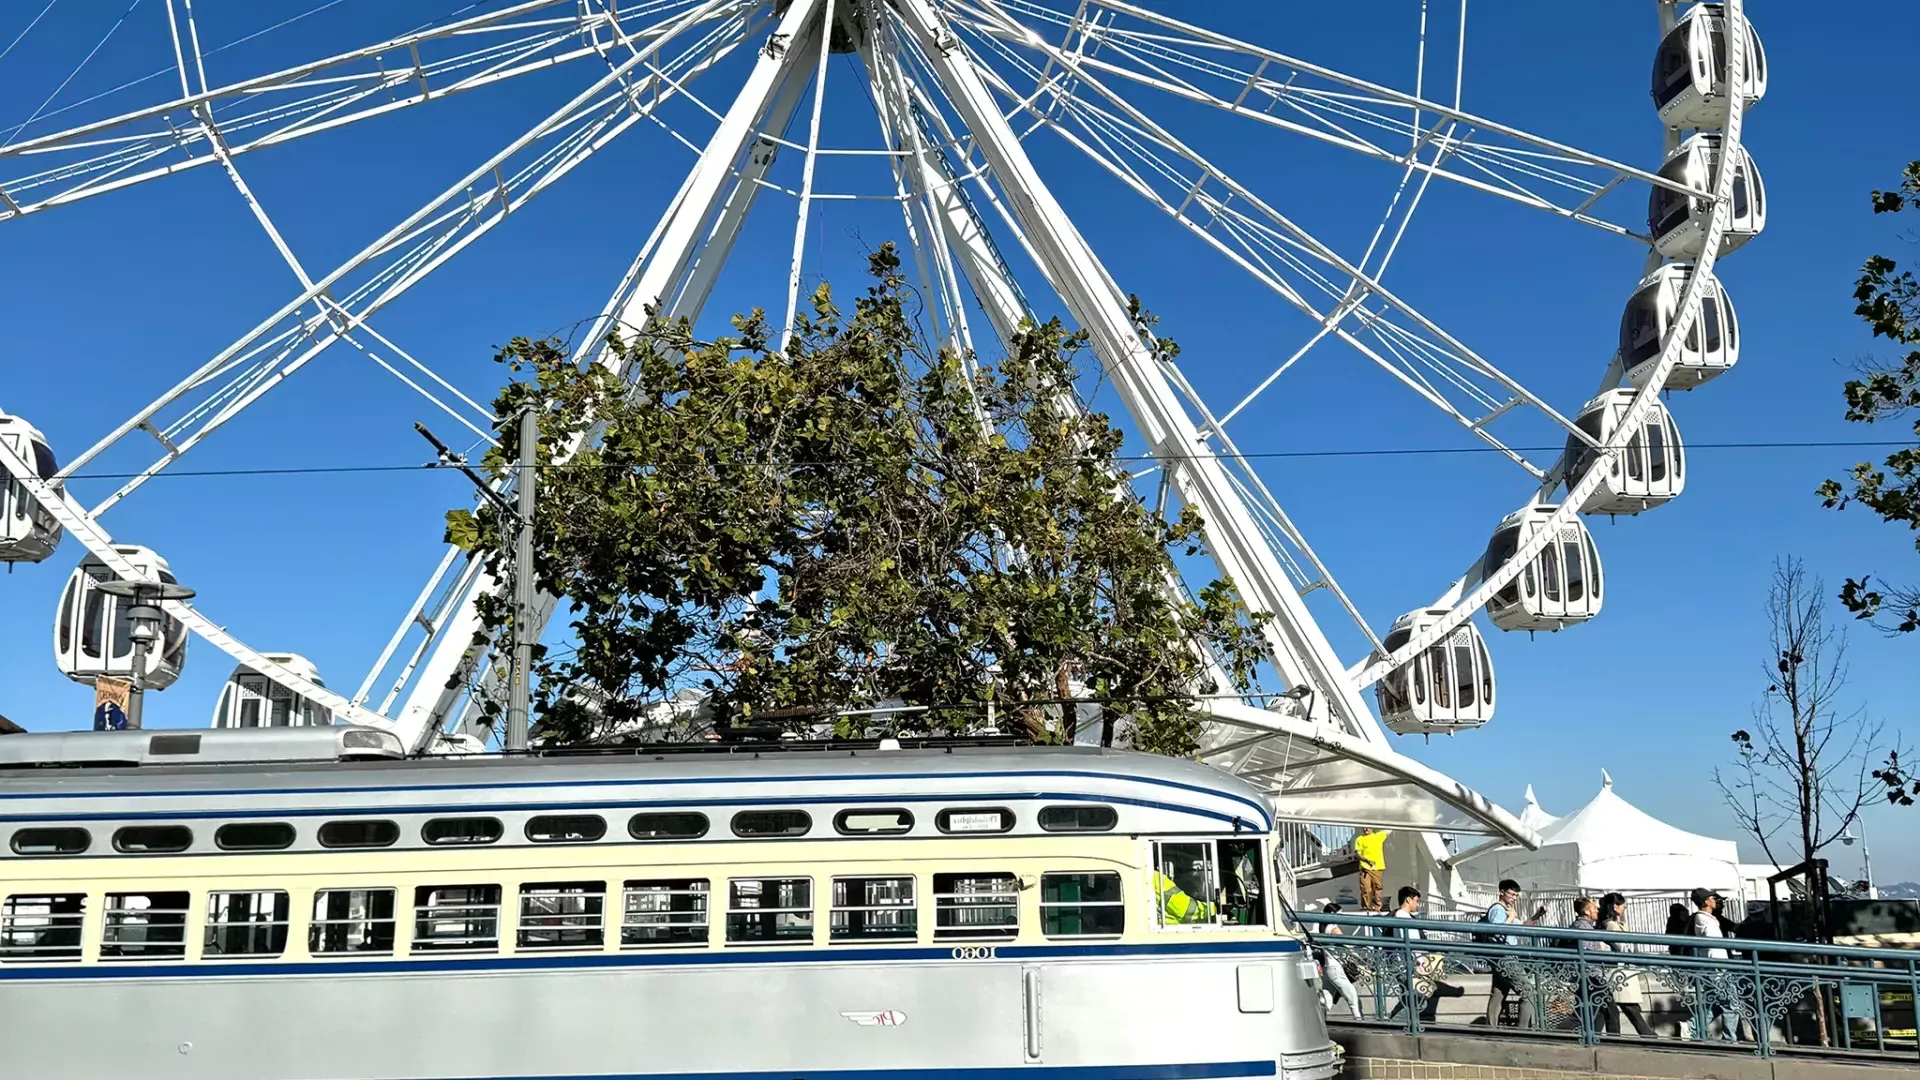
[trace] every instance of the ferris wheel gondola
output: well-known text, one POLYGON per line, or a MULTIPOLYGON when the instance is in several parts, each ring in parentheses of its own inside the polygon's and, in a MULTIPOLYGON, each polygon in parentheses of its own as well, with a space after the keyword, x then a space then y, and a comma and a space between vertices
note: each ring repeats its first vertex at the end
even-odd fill
MULTIPOLYGON (((118 578, 98 556, 89 555, 72 573, 59 601, 54 637, 57 666, 72 680, 90 685, 100 676, 132 680, 136 669, 135 631, 129 611, 138 601, 100 589, 101 584, 118 578)), ((185 665, 188 636, 184 623, 170 615, 161 619, 158 642, 146 651, 138 682, 146 690, 161 690, 175 683, 185 665)), ((116 544, 114 551, 147 579, 167 585, 177 585, 165 559, 146 547, 116 544)))
MULTIPOLYGON (((1492 661, 1483 637, 1474 623, 1468 620, 1410 661, 1384 676, 1376 685, 1376 699, 1384 726, 1397 733, 1447 733, 1478 728, 1491 720, 1495 704, 1495 683, 1492 661)), ((1449 614, 1449 608, 1439 607, 1410 612, 1396 621, 1381 643, 1388 653, 1406 644, 1416 634, 1432 626, 1449 614)))
MULTIPOLYGON (((1658 173, 1663 179, 1688 186, 1694 194, 1686 194, 1665 186, 1654 186, 1649 198, 1648 227, 1658 253, 1669 259, 1690 260, 1699 258, 1716 205, 1711 190, 1725 146, 1723 135, 1703 131, 1688 138, 1665 159, 1658 173)), ((1732 161, 1733 175, 1730 211, 1717 254, 1724 255, 1744 245, 1764 230, 1766 211, 1764 183, 1745 146, 1735 146, 1732 161)))
MULTIPOLYGON (((1723 3, 1699 3, 1685 13, 1663 39, 1656 53, 1652 78, 1652 95, 1662 123, 1675 129, 1718 130, 1726 125, 1730 92, 1726 43, 1726 9, 1723 3)), ((1752 108, 1766 94, 1767 72, 1765 52, 1749 21, 1741 17, 1745 58, 1741 79, 1743 107, 1752 108)))
POLYGON ((1483 560, 1486 572, 1493 573, 1512 559, 1523 541, 1541 529, 1557 528, 1559 539, 1544 546, 1522 573, 1493 595, 1486 609, 1492 624, 1504 631, 1554 631, 1593 619, 1601 610, 1604 586, 1600 559, 1589 530, 1577 517, 1556 527, 1548 524, 1558 505, 1540 504, 1523 508, 1507 516, 1494 531, 1483 560))
MULTIPOLYGON (((1620 323, 1619 355, 1626 379, 1635 386, 1643 388, 1660 356, 1662 344, 1678 313, 1680 300, 1695 269, 1691 263, 1663 263, 1643 279, 1626 304, 1620 323)), ((1702 285, 1699 314, 1680 347, 1679 359, 1669 369, 1661 390, 1691 390, 1732 368, 1737 362, 1739 350, 1738 320, 1730 299, 1719 281, 1709 277, 1702 285)))
MULTIPOLYGON (((1604 478, 1580 506, 1580 512, 1589 514, 1634 515, 1677 498, 1685 488, 1685 449, 1671 413, 1664 404, 1655 399, 1637 429, 1628 434, 1621 449, 1606 457, 1604 478)), ((1615 438, 1641 390, 1618 388, 1602 394, 1588 403, 1576 417, 1575 427, 1600 445, 1609 445, 1615 438)), ((1565 483, 1569 491, 1603 458, 1599 450, 1577 436, 1569 436, 1566 453, 1570 459, 1565 483)))
MULTIPOLYGON (((40 562, 50 556, 61 540, 63 531, 51 512, 30 495, 23 484, 0 467, 0 562, 40 562)), ((56 459, 43 435, 21 418, 0 414, 0 441, 6 442, 15 455, 31 463, 38 479, 52 481, 59 470, 56 459)))
MULTIPOLYGON (((211 726, 215 728, 239 728, 324 726, 333 723, 332 711, 324 705, 304 697, 243 664, 236 667, 222 691, 214 710, 211 726)), ((266 659, 320 686, 325 686, 315 665, 304 656, 290 653, 267 653, 266 659)))

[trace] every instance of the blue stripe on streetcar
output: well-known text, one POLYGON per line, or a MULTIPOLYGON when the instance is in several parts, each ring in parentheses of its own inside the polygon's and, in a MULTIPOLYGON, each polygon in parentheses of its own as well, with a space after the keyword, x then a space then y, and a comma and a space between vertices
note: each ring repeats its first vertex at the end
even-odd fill
MULTIPOLYGON (((202 809, 166 811, 0 814, 0 824, 99 821, 247 820, 313 817, 396 816, 406 814, 455 814, 675 808, 730 806, 772 806, 879 803, 892 804, 931 801, 890 795, 865 796, 824 795, 763 798, 721 798, 682 800, 625 800, 602 802, 538 803, 476 803, 411 805, 337 806, 266 810, 202 809)), ((1252 831, 1267 832, 1264 814, 1254 823, 1233 815, 1195 807, 1122 797, 1044 792, 941 795, 942 803, 973 802, 1000 804, 1020 800, 1130 805, 1193 815, 1228 823, 1240 822, 1252 831)))
MULTIPOLYGON (((249 962, 101 961, 92 964, 0 965, 0 982, 19 980, 174 979, 189 977, 236 977, 541 971, 713 965, 859 963, 882 961, 954 961, 957 950, 993 948, 993 960, 1052 959, 1072 957, 1181 956, 1300 953, 1302 946, 1296 940, 1279 940, 1161 944, 1022 945, 964 944, 952 947, 735 949, 583 954, 545 956, 531 955, 425 959, 272 961, 249 962)), ((956 961, 962 963, 992 962, 982 958, 956 961)))
MULTIPOLYGON (((326 795, 345 796, 399 792, 515 790, 533 788, 625 786, 641 784, 653 787, 681 784, 722 784, 750 779, 756 786, 794 783, 843 782, 877 779, 906 781, 952 779, 1063 777, 1114 780, 1177 789, 1219 798, 1250 807, 1262 823, 1266 822, 1266 809, 1243 796, 1206 787, 1151 777, 1069 770, 1024 770, 1017 772, 968 772, 742 777, 636 777, 616 779, 560 781, 519 781, 452 785, 361 787, 317 787, 274 789, 232 789, 128 792, 124 791, 0 793, 0 801, 19 799, 128 799, 251 796, 326 795)), ((1002 793, 996 797, 1053 797, 1040 793, 1002 793)), ((376 808, 391 812, 408 812, 395 808, 376 808)), ((950 798, 959 796, 936 795, 932 798, 950 798)), ((834 801, 830 796, 819 801, 834 801)), ((27 820, 9 817, 3 820, 27 820)))
POLYGON ((1226 1078, 1273 1076, 1278 1072, 1274 1061, 1248 1061, 1157 1065, 1088 1066, 1031 1066, 1002 1068, 879 1069, 873 1070, 791 1070, 758 1072, 649 1073, 580 1075, 564 1074, 495 1078, 489 1080, 1021 1080, 1039 1075, 1066 1080, 1220 1080, 1226 1078))

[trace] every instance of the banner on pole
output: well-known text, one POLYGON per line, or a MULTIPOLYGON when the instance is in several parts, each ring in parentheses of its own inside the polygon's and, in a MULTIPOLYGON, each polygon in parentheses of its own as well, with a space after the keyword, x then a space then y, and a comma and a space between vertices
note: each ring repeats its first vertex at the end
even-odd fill
POLYGON ((130 681, 102 676, 95 679, 96 701, 93 727, 95 731, 116 730, 126 730, 128 726, 128 711, 132 689, 130 681))

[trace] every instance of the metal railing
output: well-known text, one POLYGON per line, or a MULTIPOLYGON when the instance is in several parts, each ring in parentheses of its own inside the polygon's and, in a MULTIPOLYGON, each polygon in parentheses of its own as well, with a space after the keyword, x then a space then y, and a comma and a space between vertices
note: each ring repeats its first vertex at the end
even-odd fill
POLYGON ((1568 928, 1299 912, 1321 967, 1323 1000, 1330 994, 1329 1015, 1408 1031, 1490 1030, 1570 1039, 1587 1046, 1613 1039, 1636 1045, 1719 1046, 1765 1056, 1803 1051, 1912 1059, 1920 1056, 1913 1003, 1920 994, 1920 951, 1811 945, 1806 943, 1588 931, 1568 928))

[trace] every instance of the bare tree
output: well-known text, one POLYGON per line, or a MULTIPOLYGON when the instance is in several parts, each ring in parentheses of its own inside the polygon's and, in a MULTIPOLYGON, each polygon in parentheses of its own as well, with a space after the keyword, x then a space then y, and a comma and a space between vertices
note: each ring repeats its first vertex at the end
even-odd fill
MULTIPOLYGON (((1869 717, 1864 707, 1843 702, 1848 676, 1845 635, 1824 624, 1825 586, 1819 579, 1809 579, 1797 558, 1776 561, 1767 601, 1771 649, 1765 665, 1766 690, 1754 708, 1751 729, 1733 732, 1738 761, 1730 770, 1715 769, 1714 779, 1742 828, 1755 838, 1770 863, 1807 863, 1844 833, 1867 803, 1882 797, 1883 784, 1873 776, 1873 763, 1895 748, 1882 745, 1883 723, 1869 717)), ((1815 899, 1816 932, 1825 937, 1824 904, 1815 899)))

